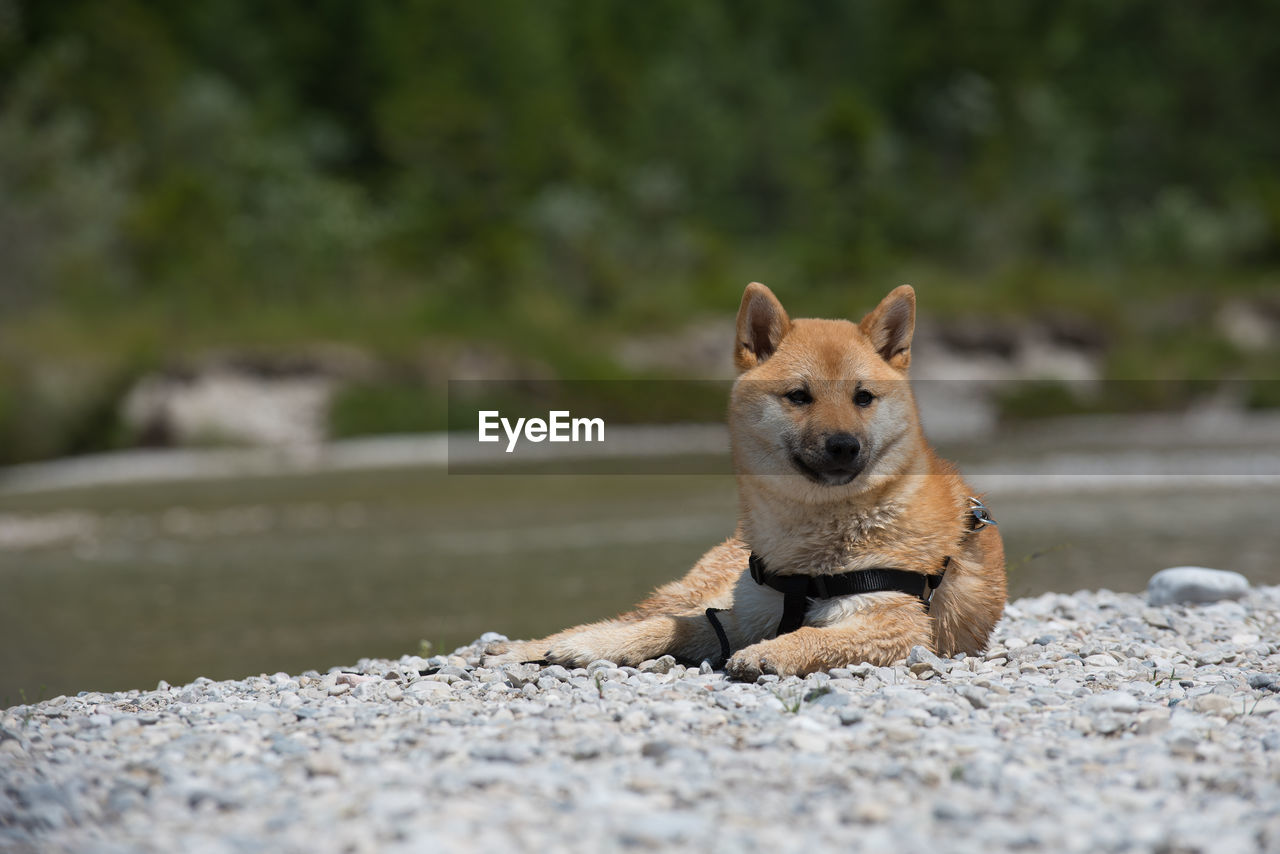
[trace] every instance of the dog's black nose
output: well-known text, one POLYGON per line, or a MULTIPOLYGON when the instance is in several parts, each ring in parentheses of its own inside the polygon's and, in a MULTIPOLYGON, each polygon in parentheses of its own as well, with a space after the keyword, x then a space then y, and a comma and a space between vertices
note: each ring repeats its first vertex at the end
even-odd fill
POLYGON ((860 450, 859 440, 850 433, 838 433, 830 436, 826 439, 825 448, 828 456, 834 463, 850 463, 856 458, 860 450))

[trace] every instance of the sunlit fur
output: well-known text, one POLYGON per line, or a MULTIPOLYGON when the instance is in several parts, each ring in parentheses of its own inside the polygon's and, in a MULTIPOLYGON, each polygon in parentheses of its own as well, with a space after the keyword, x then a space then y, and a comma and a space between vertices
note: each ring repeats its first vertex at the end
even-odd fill
POLYGON ((719 643, 703 611, 709 607, 724 609, 719 616, 734 652, 725 668, 734 678, 753 679, 761 673, 801 674, 858 662, 886 664, 905 657, 914 644, 945 654, 981 652, 1003 610, 1006 593, 1003 551, 997 528, 968 532, 968 497, 973 494, 951 464, 938 458, 925 440, 908 380, 916 298, 909 286, 896 289, 858 324, 840 320, 791 319, 769 289, 754 283, 745 291, 738 317, 734 359, 740 372, 731 394, 729 426, 739 497, 739 523, 734 537, 709 551, 684 578, 659 588, 634 610, 612 620, 576 627, 538 641, 493 646, 493 661, 544 660, 578 666, 600 658, 631 665, 668 653, 693 662, 718 655, 719 643), (813 601, 801 629, 775 638, 783 596, 754 582, 745 570, 752 551, 775 573, 817 575, 874 567, 896 567, 933 575, 951 558, 928 613, 917 598, 901 593, 876 593, 813 601), (857 458, 836 458, 826 450, 833 435, 857 440, 857 458))

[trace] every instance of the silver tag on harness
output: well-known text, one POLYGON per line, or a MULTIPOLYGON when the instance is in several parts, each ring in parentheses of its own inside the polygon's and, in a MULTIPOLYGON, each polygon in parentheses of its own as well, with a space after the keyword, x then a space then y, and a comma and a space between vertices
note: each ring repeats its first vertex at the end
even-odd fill
POLYGON ((989 508, 981 501, 975 497, 970 496, 968 499, 970 505, 969 510, 973 517, 973 521, 971 530, 976 531, 980 530, 988 525, 997 526, 997 522, 990 514, 989 508))

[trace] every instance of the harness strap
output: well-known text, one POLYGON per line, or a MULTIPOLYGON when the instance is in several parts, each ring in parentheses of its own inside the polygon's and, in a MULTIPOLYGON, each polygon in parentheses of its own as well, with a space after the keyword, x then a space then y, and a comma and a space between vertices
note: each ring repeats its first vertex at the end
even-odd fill
POLYGON ((801 627, 808 608, 808 598, 811 578, 804 576, 777 576, 768 585, 784 593, 783 613, 777 631, 778 635, 789 633, 801 627))
POLYGON ((748 559, 752 577, 757 583, 784 593, 783 613, 777 631, 778 636, 794 631, 801 626, 807 612, 809 599, 828 599, 841 596, 880 592, 900 592, 917 597, 925 604, 926 609, 950 562, 947 558, 940 573, 926 576, 922 573, 885 567, 871 568, 826 576, 779 575, 768 570, 762 559, 753 554, 748 559))
POLYGON ((710 608, 706 608, 705 615, 715 631, 720 647, 720 657, 719 662, 714 666, 721 667, 728 661, 731 654, 731 650, 727 635, 716 614, 726 609, 710 608))

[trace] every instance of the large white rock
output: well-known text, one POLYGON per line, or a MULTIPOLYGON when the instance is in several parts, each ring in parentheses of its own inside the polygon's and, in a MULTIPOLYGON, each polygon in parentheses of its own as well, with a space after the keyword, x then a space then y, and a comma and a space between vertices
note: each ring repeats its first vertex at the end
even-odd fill
POLYGON ((176 445, 239 444, 274 446, 315 445, 325 438, 329 407, 336 386, 335 379, 318 373, 289 376, 260 376, 227 368, 214 368, 189 377, 150 375, 131 388, 122 405, 122 418, 137 434, 157 434, 176 445))
POLYGON ((1246 577, 1236 572, 1191 566, 1184 566, 1165 569, 1153 575, 1148 584, 1147 591, 1150 606, 1178 603, 1204 603, 1227 599, 1238 599, 1245 595, 1249 588, 1249 583, 1246 577))

